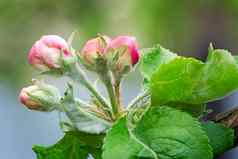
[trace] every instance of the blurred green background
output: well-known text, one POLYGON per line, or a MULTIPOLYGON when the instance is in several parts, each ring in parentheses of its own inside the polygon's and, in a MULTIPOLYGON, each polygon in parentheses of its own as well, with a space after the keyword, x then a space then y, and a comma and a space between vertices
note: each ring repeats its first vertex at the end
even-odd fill
POLYGON ((200 57, 205 58, 209 42, 213 42, 216 47, 227 48, 234 52, 236 51, 236 44, 238 40, 238 0, 199 0, 195 1, 187 0, 182 0, 178 1, 174 0, 122 0, 118 1, 114 0, 55 0, 0 0, 0 46, 1 50, 0 57, 0 79, 8 83, 13 87, 17 86, 29 78, 30 69, 26 59, 27 54, 33 42, 40 38, 41 35, 48 34, 57 34, 67 38, 73 30, 77 30, 79 35, 75 40, 74 46, 79 49, 82 43, 86 40, 97 35, 97 33, 106 34, 110 36, 115 36, 119 34, 127 34, 136 36, 141 47, 150 47, 158 42, 165 47, 184 55, 200 57))
MULTIPOLYGON (((195 1, 189 0, 116 0, 20 0, 0 0, 0 102, 0 123, 5 126, 0 128, 3 142, 0 145, 0 154, 6 154, 7 158, 15 159, 20 158, 34 158, 31 148, 31 144, 38 141, 43 141, 40 143, 53 143, 60 135, 54 113, 51 117, 38 113, 32 113, 21 107, 17 100, 17 95, 21 87, 29 83, 34 71, 29 65, 27 61, 27 54, 33 43, 44 34, 57 34, 66 38, 76 29, 79 33, 74 42, 74 48, 79 49, 86 40, 96 36, 98 32, 113 37, 120 34, 132 35, 136 37, 141 48, 150 47, 158 43, 182 55, 189 56, 193 56, 202 59, 206 59, 208 45, 211 41, 216 48, 224 48, 228 49, 233 53, 238 52, 238 0, 199 0, 195 1), (34 140, 37 136, 38 140, 34 140), (10 158, 9 153, 12 155, 10 158)), ((134 94, 129 91, 128 94, 134 94)))

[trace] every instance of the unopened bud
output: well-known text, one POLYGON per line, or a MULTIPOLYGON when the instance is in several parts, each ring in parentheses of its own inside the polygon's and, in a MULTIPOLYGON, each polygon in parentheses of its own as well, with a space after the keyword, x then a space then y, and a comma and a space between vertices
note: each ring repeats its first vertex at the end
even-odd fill
POLYGON ((22 89, 20 93, 19 98, 22 104, 23 104, 28 108, 33 110, 44 111, 51 111, 55 109, 56 107, 60 102, 60 95, 59 90, 55 87, 43 83, 39 83, 39 81, 38 81, 33 85, 29 86, 22 89))
POLYGON ((61 69, 66 65, 76 62, 77 59, 72 48, 69 47, 66 41, 62 38, 56 35, 44 35, 46 36, 42 36, 40 40, 36 41, 29 53, 28 59, 30 64, 34 67, 42 71, 48 71, 54 69, 61 69))
POLYGON ((97 64, 97 60, 100 58, 103 58, 105 53, 105 50, 110 41, 110 38, 106 36, 102 36, 90 40, 86 42, 86 43, 83 48, 80 54, 81 58, 82 57, 84 64, 88 65, 86 66, 93 68, 98 66, 94 66, 97 64))
POLYGON ((109 43, 107 50, 112 58, 112 56, 113 56, 112 66, 114 71, 117 71, 123 73, 127 72, 138 62, 140 57, 137 44, 135 37, 125 36, 118 36, 109 43))

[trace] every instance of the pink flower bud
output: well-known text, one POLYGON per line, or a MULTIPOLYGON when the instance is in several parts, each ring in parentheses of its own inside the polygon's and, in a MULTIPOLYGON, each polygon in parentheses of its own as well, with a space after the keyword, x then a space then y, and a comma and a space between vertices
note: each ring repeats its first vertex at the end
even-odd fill
POLYGON ((23 88, 20 93, 19 98, 22 104, 23 104, 28 108, 33 110, 46 111, 50 111, 54 109, 56 105, 60 102, 60 95, 58 89, 52 86, 40 83, 42 84, 38 85, 37 84, 23 88))
MULTIPOLYGON (((131 65, 135 65, 138 61, 140 56, 139 54, 137 42, 135 37, 125 36, 118 36, 109 43, 108 50, 118 50, 123 51, 119 58, 123 58, 123 60, 129 61, 125 58, 130 58, 129 60, 131 63, 131 65), (123 50, 124 49, 126 50, 123 50)), ((124 61, 119 60, 122 62, 124 61)))
POLYGON ((23 88, 20 93, 19 98, 22 104, 23 104, 29 108, 29 109, 33 109, 36 110, 40 108, 41 106, 42 105, 38 102, 33 100, 29 97, 28 92, 30 92, 38 89, 38 87, 36 86, 28 86, 30 87, 23 88))
POLYGON ((57 69, 62 67, 62 62, 64 59, 75 58, 73 53, 71 52, 69 47, 66 41, 62 38, 56 35, 44 35, 46 36, 42 36, 40 40, 36 41, 29 53, 28 59, 30 64, 36 68, 42 71, 46 71, 52 69, 57 69))
POLYGON ((90 40, 86 42, 86 43, 83 48, 81 52, 81 54, 86 63, 91 64, 95 64, 95 60, 100 56, 104 56, 103 55, 105 51, 105 47, 106 48, 110 41, 110 38, 106 36, 101 36, 103 37, 98 37, 90 40))

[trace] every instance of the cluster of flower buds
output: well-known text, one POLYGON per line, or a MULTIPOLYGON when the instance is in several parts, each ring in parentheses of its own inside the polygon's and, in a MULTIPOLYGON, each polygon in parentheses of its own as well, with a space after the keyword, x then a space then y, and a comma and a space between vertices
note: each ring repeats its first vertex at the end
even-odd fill
MULTIPOLYGON (((101 36, 87 41, 83 48, 78 55, 81 57, 83 63, 89 68, 96 70, 95 68, 99 67, 101 61, 105 60, 109 68, 109 69, 120 72, 124 72, 129 69, 138 62, 139 58, 138 46, 134 37, 126 36, 119 36, 114 39, 110 39, 109 37, 105 36, 101 36)), ((36 41, 29 53, 28 59, 30 64, 34 67, 44 72, 51 70, 57 70, 64 69, 68 65, 73 64, 77 61, 77 57, 73 48, 70 47, 66 41, 62 38, 58 36, 54 35, 45 35, 40 38, 40 40, 36 41)))
POLYGON ((60 94, 58 89, 57 88, 50 85, 48 85, 40 81, 34 80, 33 83, 33 85, 23 88, 20 93, 19 98, 22 103, 28 108, 33 110, 46 111, 53 111, 60 102, 60 94))
POLYGON ((93 70, 98 70, 95 68, 102 67, 102 61, 104 60, 107 65, 108 68, 114 72, 116 72, 122 74, 126 73, 138 62, 139 58, 139 53, 137 43, 135 38, 134 37, 126 36, 119 36, 114 39, 110 39, 109 37, 105 36, 99 36, 99 37, 89 40, 84 46, 80 54, 83 60, 87 67, 92 69, 93 70))
MULTIPOLYGON (((71 44, 67 43, 64 39, 56 35, 45 35, 40 38, 40 40, 36 41, 30 50, 28 58, 30 64, 35 68, 47 74, 54 73, 60 73, 60 75, 66 74, 68 76, 82 84, 96 97, 101 104, 110 109, 110 106, 85 77, 85 73, 78 69, 77 62, 79 62, 84 65, 88 69, 97 72, 102 75, 101 71, 105 71, 110 74, 109 70, 117 77, 121 78, 123 74, 128 73, 138 61, 140 57, 136 40, 134 37, 128 36, 119 36, 113 39, 112 39, 107 36, 99 36, 86 42, 82 49, 79 51, 75 51, 71 46, 71 44)), ((23 88, 20 94, 20 101, 29 108, 31 109, 43 111, 52 111, 59 102, 60 104, 60 98, 59 91, 55 87, 44 84, 35 84, 26 88, 23 88)), ((108 91, 110 95, 111 105, 117 106, 119 102, 115 102, 114 98, 120 94, 116 88, 110 88, 114 85, 106 82, 103 84, 108 85, 108 91)), ((111 81, 110 76, 108 81, 111 81)))

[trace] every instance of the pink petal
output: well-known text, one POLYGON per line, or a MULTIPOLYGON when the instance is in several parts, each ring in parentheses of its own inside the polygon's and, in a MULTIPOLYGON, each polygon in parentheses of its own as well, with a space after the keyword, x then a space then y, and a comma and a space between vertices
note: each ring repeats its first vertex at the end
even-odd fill
POLYGON ((136 64, 138 62, 140 55, 139 57, 138 46, 136 40, 136 38, 135 37, 125 36, 119 36, 117 37, 111 41, 110 45, 109 43, 109 48, 111 48, 116 49, 124 46, 128 47, 131 57, 132 65, 136 64))

